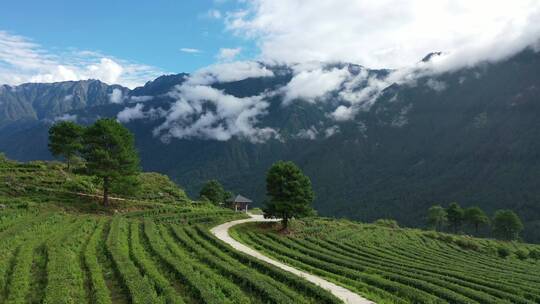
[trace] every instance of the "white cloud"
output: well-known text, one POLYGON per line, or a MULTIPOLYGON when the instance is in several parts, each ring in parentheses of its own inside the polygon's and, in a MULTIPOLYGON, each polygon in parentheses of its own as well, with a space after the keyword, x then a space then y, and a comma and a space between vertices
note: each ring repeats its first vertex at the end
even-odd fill
POLYGON ((296 0, 254 0, 243 2, 243 10, 228 13, 225 19, 227 28, 237 34, 255 40, 261 49, 261 58, 284 62, 302 62, 307 60, 355 62, 373 68, 396 68, 410 66, 432 51, 443 51, 447 54, 444 65, 445 69, 474 64, 482 60, 498 60, 538 41, 540 30, 540 2, 536 0, 472 0, 381 0, 377 1, 323 0, 316 1, 296 0))
POLYGON ((230 61, 237 57, 240 53, 242 49, 239 47, 237 48, 221 48, 216 56, 216 58, 220 61, 230 61))
POLYGON ((437 92, 441 92, 445 90, 447 87, 446 83, 444 83, 444 82, 432 79, 429 79, 426 83, 427 86, 433 90, 437 92))
POLYGON ((340 105, 331 113, 331 117, 337 121, 345 121, 354 118, 355 114, 356 114, 355 110, 351 107, 343 106, 345 105, 340 105))
POLYGON ((221 12, 219 10, 215 9, 211 9, 207 11, 206 16, 213 19, 220 19, 222 16, 221 12))
MULTIPOLYGON (((405 68, 396 70, 390 73, 385 77, 379 77, 370 73, 365 69, 361 69, 358 74, 347 79, 342 85, 342 89, 338 95, 345 104, 338 106, 329 116, 337 121, 344 121, 353 119, 359 111, 364 111, 369 110, 372 105, 378 100, 384 90, 393 84, 404 85, 414 85, 417 79, 421 77, 433 75, 436 72, 431 68, 427 68, 427 63, 420 63, 411 68, 405 68)), ((436 88, 442 89, 442 83, 436 88)))
POLYGON ((45 49, 38 44, 25 37, 14 35, 4 31, 0 31, 0 83, 16 85, 26 82, 54 82, 71 80, 98 79, 110 84, 120 84, 132 88, 143 84, 147 81, 164 73, 160 69, 123 60, 92 51, 63 50, 52 52, 45 49))
POLYGON ((141 119, 145 117, 146 115, 143 111, 143 104, 137 104, 133 107, 127 107, 125 108, 117 114, 117 119, 119 122, 126 123, 131 121, 132 120, 141 119))
POLYGON ((144 102, 152 100, 155 97, 151 96, 147 96, 143 95, 144 96, 130 96, 130 101, 133 102, 144 102))
POLYGON ((68 96, 67 94, 64 98, 64 101, 72 101, 74 97, 74 95, 70 94, 68 96))
POLYGON ((340 130, 339 126, 335 125, 331 127, 330 127, 325 130, 325 138, 328 138, 340 132, 340 130))
POLYGON ((90 75, 107 83, 112 84, 117 83, 124 70, 124 68, 118 63, 111 59, 107 58, 101 58, 97 64, 92 64, 87 67, 89 74, 90 75))
POLYGON ((304 139, 314 140, 316 139, 319 132, 318 131, 314 126, 309 127, 311 128, 305 129, 301 129, 296 135, 297 138, 304 139))
POLYGON ((121 90, 117 88, 115 88, 109 95, 109 101, 112 103, 118 104, 122 103, 124 99, 123 94, 121 90))
POLYGON ((197 54, 202 52, 201 50, 194 48, 181 48, 180 51, 186 53, 197 54))
POLYGON ((318 98, 325 96, 328 93, 338 89, 346 78, 350 75, 347 69, 339 69, 335 68, 330 70, 324 70, 320 66, 313 70, 304 70, 297 73, 283 89, 284 93, 285 93, 284 102, 286 104, 295 99, 304 99, 313 103, 318 98))
POLYGON ((219 82, 228 82, 237 81, 253 77, 269 77, 274 76, 274 73, 263 65, 257 62, 249 61, 236 61, 236 62, 216 64, 198 70, 189 77, 188 83, 192 85, 201 84, 207 85, 219 82))
POLYGON ((169 94, 177 100, 165 116, 165 122, 152 131, 156 135, 166 142, 172 138, 195 138, 212 139, 222 141, 228 140, 235 136, 246 139, 254 143, 266 141, 270 138, 279 138, 277 131, 267 127, 261 128, 256 126, 260 116, 265 115, 269 104, 263 100, 264 96, 255 96, 243 98, 238 98, 211 87, 203 85, 191 85, 186 83, 169 94))
POLYGON ((76 122, 77 120, 77 115, 75 114, 71 114, 68 113, 64 114, 55 118, 54 120, 55 122, 62 121, 69 121, 76 122))

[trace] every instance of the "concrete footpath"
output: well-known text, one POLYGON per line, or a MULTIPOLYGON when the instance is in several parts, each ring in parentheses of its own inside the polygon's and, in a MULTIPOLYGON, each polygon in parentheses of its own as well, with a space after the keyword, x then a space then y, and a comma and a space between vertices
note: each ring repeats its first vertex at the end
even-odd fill
POLYGON ((211 233, 219 239, 223 241, 239 251, 289 272, 299 276, 327 290, 343 301, 344 303, 365 304, 374 304, 374 302, 370 301, 351 291, 345 288, 335 284, 315 275, 303 271, 292 267, 283 263, 266 256, 259 252, 233 239, 229 234, 229 229, 236 225, 251 222, 267 222, 278 221, 274 219, 266 219, 261 215, 255 215, 249 214, 251 218, 247 219, 232 221, 217 226, 211 229, 211 233))

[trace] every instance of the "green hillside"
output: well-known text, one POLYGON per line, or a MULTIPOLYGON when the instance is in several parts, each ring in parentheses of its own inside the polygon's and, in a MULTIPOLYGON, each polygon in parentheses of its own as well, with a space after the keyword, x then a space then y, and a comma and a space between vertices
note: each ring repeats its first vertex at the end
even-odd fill
MULTIPOLYGON (((0 167, 0 303, 340 303, 330 293, 298 277, 238 252, 217 239, 209 232, 209 228, 223 222, 247 217, 228 209, 192 201, 164 175, 144 172, 139 178, 142 190, 129 197, 114 193, 110 208, 102 207, 99 198, 100 184, 90 177, 68 172, 64 164, 56 162, 39 162, 21 163, 1 158, 0 167)), ((285 263, 318 275, 380 303, 540 303, 540 246, 514 242, 504 242, 387 226, 390 222, 366 224, 345 220, 318 218, 291 221, 289 235, 280 234, 277 224, 246 224, 233 228, 233 235, 239 240, 285 263)))
POLYGON ((140 177, 142 191, 133 197, 115 197, 107 209, 98 205, 99 184, 89 177, 66 172, 64 164, 45 162, 19 163, 2 158, 0 162, 0 279, 0 303, 262 303, 338 303, 339 301, 327 292, 299 278, 232 250, 209 233, 208 228, 225 221, 247 217, 231 210, 192 201, 166 177, 153 173, 145 173, 140 177))
POLYGON ((256 249, 285 263, 323 277, 379 303, 540 303, 540 246, 505 242, 410 229, 391 228, 374 224, 362 224, 346 220, 308 218, 294 223, 288 236, 278 232, 279 224, 245 224, 233 228, 235 238, 256 249))

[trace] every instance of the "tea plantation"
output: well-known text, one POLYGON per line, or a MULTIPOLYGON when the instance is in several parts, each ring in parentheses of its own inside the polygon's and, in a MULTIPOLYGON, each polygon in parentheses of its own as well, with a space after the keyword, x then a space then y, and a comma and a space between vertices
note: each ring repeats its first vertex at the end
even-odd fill
POLYGON ((108 209, 98 205, 99 184, 90 178, 66 172, 64 164, 37 162, 25 164, 2 160, 0 165, 0 303, 339 303, 337 299, 326 291, 293 275, 239 253, 211 235, 208 228, 222 222, 246 217, 246 215, 205 203, 191 202, 184 193, 165 177, 154 174, 142 174, 142 192, 132 197, 116 197, 108 209))
POLYGON ((290 233, 286 236, 279 232, 279 224, 269 224, 261 225, 247 224, 233 228, 232 237, 278 260, 322 277, 348 288, 378 303, 520 303, 527 304, 540 303, 540 246, 473 238, 419 230, 384 227, 372 224, 364 224, 343 220, 309 218, 301 221, 295 221, 290 233))
MULTIPOLYGON (((111 207, 102 207, 98 199, 101 189, 99 181, 87 176, 69 172, 64 164, 53 162, 18 163, 0 157, 0 303, 265 303, 341 303, 332 294, 292 274, 238 252, 212 235, 208 229, 218 224, 247 216, 207 203, 191 201, 184 192, 165 176, 153 173, 144 173, 139 176, 140 190, 130 195, 118 191, 111 193, 111 207)), ((282 262, 330 280, 378 303, 540 303, 540 246, 513 242, 506 242, 394 227, 323 218, 307 218, 292 221, 289 234, 281 234, 278 224, 247 224, 234 227, 231 234, 240 241, 282 262)))

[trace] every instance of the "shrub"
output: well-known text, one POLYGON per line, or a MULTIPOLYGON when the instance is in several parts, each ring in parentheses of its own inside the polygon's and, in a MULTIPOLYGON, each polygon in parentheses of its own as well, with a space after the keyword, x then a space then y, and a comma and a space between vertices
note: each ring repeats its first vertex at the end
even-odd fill
POLYGON ((454 237, 452 235, 446 234, 441 234, 439 237, 440 240, 445 242, 448 243, 454 243, 454 237))
POLYGON ((27 201, 19 201, 21 202, 17 202, 15 206, 18 208, 23 209, 27 209, 25 210, 31 209, 37 206, 37 204, 33 202, 27 201))
POLYGON ((374 222, 375 226, 376 225, 389 228, 395 229, 399 228, 399 225, 397 221, 392 219, 379 219, 374 222))
POLYGON ((437 239, 439 238, 439 234, 437 232, 433 231, 426 231, 428 232, 424 232, 424 235, 429 238, 433 239, 437 239))
POLYGON ((458 238, 455 242, 458 246, 464 249, 475 250, 473 251, 478 251, 480 248, 479 244, 475 241, 471 239, 458 238))
POLYGON ((529 257, 536 260, 540 260, 540 250, 538 249, 532 249, 529 253, 529 257))
POLYGON ((515 253, 518 259, 522 260, 526 260, 529 256, 529 252, 527 250, 523 249, 518 249, 515 253))
POLYGON ((506 247, 502 247, 502 246, 497 249, 497 253, 499 257, 504 258, 508 257, 511 253, 509 249, 506 247))
POLYGON ((68 191, 77 192, 88 193, 90 193, 94 192, 94 185, 88 181, 84 180, 72 179, 66 181, 64 185, 68 191))

